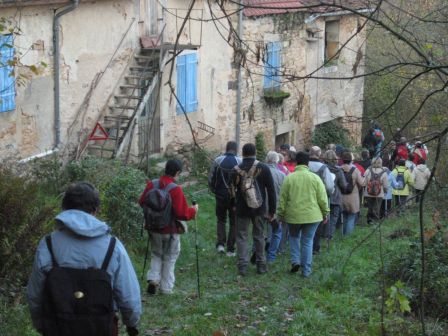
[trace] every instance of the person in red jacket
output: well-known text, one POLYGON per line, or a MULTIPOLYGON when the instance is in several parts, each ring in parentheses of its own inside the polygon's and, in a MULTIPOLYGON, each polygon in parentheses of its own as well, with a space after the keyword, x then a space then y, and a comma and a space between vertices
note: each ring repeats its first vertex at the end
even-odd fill
MULTIPOLYGON (((176 185, 168 191, 171 197, 172 205, 172 210, 175 220, 176 225, 171 225, 164 228, 156 230, 154 229, 150 230, 151 248, 151 262, 150 269, 147 274, 148 287, 147 292, 154 295, 159 287, 162 294, 172 294, 175 281, 174 271, 176 262, 180 252, 180 239, 179 235, 185 232, 184 227, 180 221, 187 221, 195 218, 198 210, 198 205, 189 207, 181 187, 176 185)), ((182 170, 182 162, 178 160, 172 159, 167 161, 165 168, 165 174, 158 179, 159 189, 163 189, 177 180, 182 170)), ((139 204, 143 206, 146 194, 155 187, 153 181, 148 181, 147 185, 139 199, 139 204)))

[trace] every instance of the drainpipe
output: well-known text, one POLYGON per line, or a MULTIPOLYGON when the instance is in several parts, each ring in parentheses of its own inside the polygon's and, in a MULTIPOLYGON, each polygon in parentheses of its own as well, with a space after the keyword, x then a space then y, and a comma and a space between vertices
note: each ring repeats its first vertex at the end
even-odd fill
POLYGON ((53 21, 53 54, 54 62, 53 60, 54 74, 54 118, 55 140, 54 149, 58 148, 61 142, 60 131, 60 126, 61 122, 60 117, 60 84, 59 80, 60 74, 59 62, 60 54, 59 42, 60 22, 60 18, 64 15, 76 9, 79 5, 79 0, 73 0, 72 3, 63 8, 59 11, 55 13, 53 21))
MULTIPOLYGON (((241 110, 241 92, 242 74, 242 70, 241 59, 240 64, 238 68, 237 79, 237 85, 236 118, 236 131, 235 140, 237 145, 239 149, 240 143, 240 132, 241 110)), ((240 8, 238 20, 238 34, 240 41, 240 48, 242 47, 242 43, 241 43, 243 31, 243 11, 242 0, 240 0, 240 8)))

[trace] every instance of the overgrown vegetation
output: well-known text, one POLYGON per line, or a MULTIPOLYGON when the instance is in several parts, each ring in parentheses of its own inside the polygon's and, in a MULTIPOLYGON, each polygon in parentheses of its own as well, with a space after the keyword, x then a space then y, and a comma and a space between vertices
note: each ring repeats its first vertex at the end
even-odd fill
POLYGON ((265 141, 264 134, 260 132, 256 134, 255 138, 256 156, 257 160, 262 161, 264 161, 266 157, 267 151, 266 143, 265 141))
POLYGON ((51 227, 52 217, 57 209, 57 194, 50 197, 44 195, 41 191, 41 186, 37 180, 33 180, 26 176, 24 177, 19 176, 10 168, 4 166, 0 168, 0 280, 11 276, 20 282, 23 281, 33 257, 34 251, 39 239, 42 234, 49 231, 51 227))
MULTIPOLYGON (((448 312, 446 308, 448 305, 448 294, 446 290, 448 286, 448 231, 445 233, 436 229, 431 229, 426 232, 428 239, 426 247, 426 279, 424 303, 427 308, 427 315, 435 318, 448 319, 448 312)), ((408 288, 409 293, 409 297, 413 311, 418 311, 420 304, 419 288, 420 284, 421 256, 420 243, 418 239, 413 239, 396 255, 392 256, 387 268, 386 274, 389 282, 399 280, 408 288)))
POLYGON ((348 131, 342 127, 337 121, 333 120, 316 126, 316 127, 312 135, 312 143, 324 149, 325 149, 328 144, 339 144, 346 148, 351 148, 351 143, 348 131))

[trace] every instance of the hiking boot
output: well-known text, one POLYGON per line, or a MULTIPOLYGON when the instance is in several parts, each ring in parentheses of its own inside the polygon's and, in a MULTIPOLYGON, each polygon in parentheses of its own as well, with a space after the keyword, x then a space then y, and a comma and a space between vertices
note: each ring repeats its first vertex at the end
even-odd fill
POLYGON ((148 281, 147 293, 151 295, 155 295, 157 291, 158 285, 158 284, 152 281, 148 281))
POLYGON ((251 264, 255 264, 256 262, 256 254, 254 251, 250 259, 251 264))
POLYGON ((291 273, 297 273, 299 270, 301 265, 299 264, 292 264, 292 266, 290 272, 291 273))
POLYGON ((223 245, 218 245, 216 248, 217 252, 221 253, 225 253, 225 249, 223 245))
POLYGON ((267 273, 267 268, 266 264, 257 264, 257 274, 263 274, 267 273))
POLYGON ((238 274, 241 276, 245 277, 247 274, 247 267, 239 267, 238 270, 238 274))

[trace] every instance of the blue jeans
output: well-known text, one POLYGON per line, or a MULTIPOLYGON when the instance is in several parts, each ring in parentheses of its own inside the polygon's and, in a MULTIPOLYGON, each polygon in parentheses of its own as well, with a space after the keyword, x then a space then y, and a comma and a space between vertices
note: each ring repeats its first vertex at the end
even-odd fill
POLYGON ((278 251, 282 237, 282 224, 283 223, 279 222, 278 228, 274 231, 269 223, 268 225, 271 227, 270 233, 271 231, 270 239, 270 243, 269 248, 267 252, 267 256, 266 258, 268 262, 272 262, 276 259, 276 255, 278 251))
POLYGON ((302 275, 307 278, 311 273, 312 260, 313 256, 312 249, 313 251, 313 239, 318 226, 320 222, 315 223, 305 224, 289 224, 289 237, 291 256, 291 263, 301 265, 302 269, 302 275))
POLYGON ((330 212, 329 221, 325 228, 325 236, 328 240, 329 239, 333 238, 334 233, 336 229, 337 222, 341 213, 341 205, 331 204, 330 207, 330 212))
POLYGON ((350 235, 354 229, 357 215, 356 213, 348 213, 344 211, 343 214, 343 235, 350 235))

